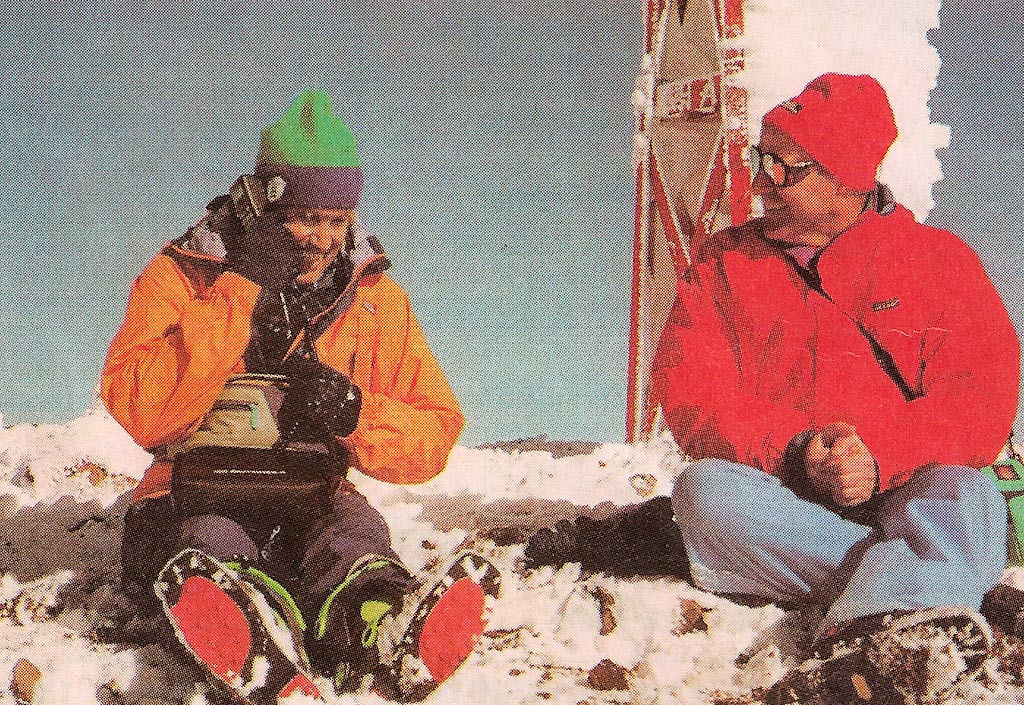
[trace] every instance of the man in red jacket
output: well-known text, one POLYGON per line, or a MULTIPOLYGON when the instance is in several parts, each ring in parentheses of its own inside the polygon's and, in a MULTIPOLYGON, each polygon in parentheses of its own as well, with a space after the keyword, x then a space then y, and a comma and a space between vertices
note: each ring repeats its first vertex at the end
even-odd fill
MULTIPOLYGON (((993 462, 1006 439, 1017 410, 1020 347, 1010 319, 975 253, 953 234, 918 224, 876 179, 878 167, 898 134, 884 89, 871 77, 826 74, 765 115, 760 144, 752 150, 755 192, 762 197, 765 216, 719 234, 695 250, 688 281, 681 284, 654 363, 652 391, 679 446, 696 461, 678 477, 671 502, 693 583, 708 591, 752 595, 783 603, 817 603, 825 612, 818 631, 820 648, 892 631, 944 632, 960 648, 963 667, 953 680, 966 678, 984 662, 984 649, 972 649, 971 638, 989 635, 984 619, 974 611, 1002 573, 1006 557, 1006 507, 993 482, 975 469, 993 462)), ((526 554, 535 564, 573 559, 581 544, 611 546, 616 542, 584 537, 601 531, 584 520, 532 539, 526 554)), ((656 527, 655 536, 669 535, 643 504, 618 522, 656 527)))
MULTIPOLYGON (((882 86, 870 77, 827 74, 765 115, 760 145, 753 150, 754 185, 764 204, 765 217, 721 234, 696 253, 689 283, 683 283, 660 344, 654 371, 654 391, 669 427, 683 450, 698 460, 678 478, 672 500, 696 584, 709 591, 757 595, 777 601, 819 603, 826 612, 817 632, 822 645, 879 634, 898 618, 917 629, 979 635, 988 629, 977 610, 984 594, 998 581, 1005 563, 1006 505, 992 482, 976 469, 993 461, 1007 437, 1017 409, 1020 348, 1012 323, 976 255, 953 234, 918 224, 876 179, 877 170, 898 132, 882 86), (953 617, 946 604, 967 607, 953 617)), ((981 665, 964 640, 955 641, 962 651, 965 674, 981 665)))

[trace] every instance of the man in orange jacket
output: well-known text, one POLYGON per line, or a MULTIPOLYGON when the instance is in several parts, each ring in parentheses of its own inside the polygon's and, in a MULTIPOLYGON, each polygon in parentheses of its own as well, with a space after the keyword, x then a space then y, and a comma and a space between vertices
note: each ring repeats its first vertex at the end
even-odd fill
POLYGON ((251 560, 295 592, 295 600, 318 636, 309 646, 316 669, 331 677, 373 666, 373 653, 359 646, 359 607, 368 599, 395 605, 414 583, 393 552, 386 521, 346 480, 330 500, 330 511, 305 527, 244 526, 221 515, 181 516, 171 504, 168 445, 189 437, 210 410, 231 375, 246 372, 287 374, 301 399, 285 399, 285 406, 302 409, 292 422, 337 440, 357 469, 387 483, 420 483, 441 473, 464 424, 460 408, 415 319, 406 292, 385 273, 390 264, 376 238, 361 227, 355 213, 364 180, 353 137, 322 92, 303 92, 279 122, 264 129, 255 175, 266 196, 275 227, 249 232, 225 196, 212 202, 205 217, 180 238, 166 245, 133 283, 124 323, 111 344, 102 377, 102 397, 109 411, 156 459, 133 495, 125 526, 123 557, 125 580, 149 587, 162 564, 179 548, 197 548, 221 560, 251 560))

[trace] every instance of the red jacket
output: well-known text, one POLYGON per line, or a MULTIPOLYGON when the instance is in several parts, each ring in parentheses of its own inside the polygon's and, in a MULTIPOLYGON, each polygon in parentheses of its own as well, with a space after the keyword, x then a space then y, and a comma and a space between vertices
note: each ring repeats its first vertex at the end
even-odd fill
POLYGON ((787 254, 761 236, 757 221, 726 231, 695 255, 690 284, 681 283, 654 362, 652 393, 680 447, 694 458, 713 457, 747 464, 783 478, 781 455, 794 435, 837 421, 851 422, 878 462, 881 490, 901 484, 918 468, 932 462, 980 467, 993 461, 1006 440, 1017 410, 1020 346, 1008 314, 973 250, 952 234, 918 224, 904 207, 897 206, 886 216, 869 209, 821 254, 817 266, 824 294, 809 286, 787 254), (889 354, 899 374, 887 374, 869 339, 889 354), (894 380, 899 376, 906 384, 906 395, 894 380))

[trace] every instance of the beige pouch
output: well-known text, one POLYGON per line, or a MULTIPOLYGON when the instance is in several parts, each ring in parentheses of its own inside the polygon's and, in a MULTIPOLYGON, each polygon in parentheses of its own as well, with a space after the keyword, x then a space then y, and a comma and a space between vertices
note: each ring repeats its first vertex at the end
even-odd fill
POLYGON ((229 377, 224 388, 198 427, 191 435, 167 445, 167 456, 171 459, 180 454, 196 448, 211 447, 238 448, 272 448, 282 440, 277 419, 287 385, 286 376, 279 375, 247 373, 229 377))

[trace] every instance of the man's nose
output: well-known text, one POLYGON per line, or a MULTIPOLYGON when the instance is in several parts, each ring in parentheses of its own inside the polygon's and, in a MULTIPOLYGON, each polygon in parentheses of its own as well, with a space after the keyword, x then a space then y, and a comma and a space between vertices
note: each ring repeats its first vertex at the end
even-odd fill
POLYGON ((304 246, 312 245, 322 250, 328 250, 333 244, 332 235, 325 222, 300 226, 299 235, 300 244, 304 246))
POLYGON ((333 246, 333 233, 326 223, 319 223, 311 229, 311 242, 316 245, 319 249, 326 251, 333 246))

